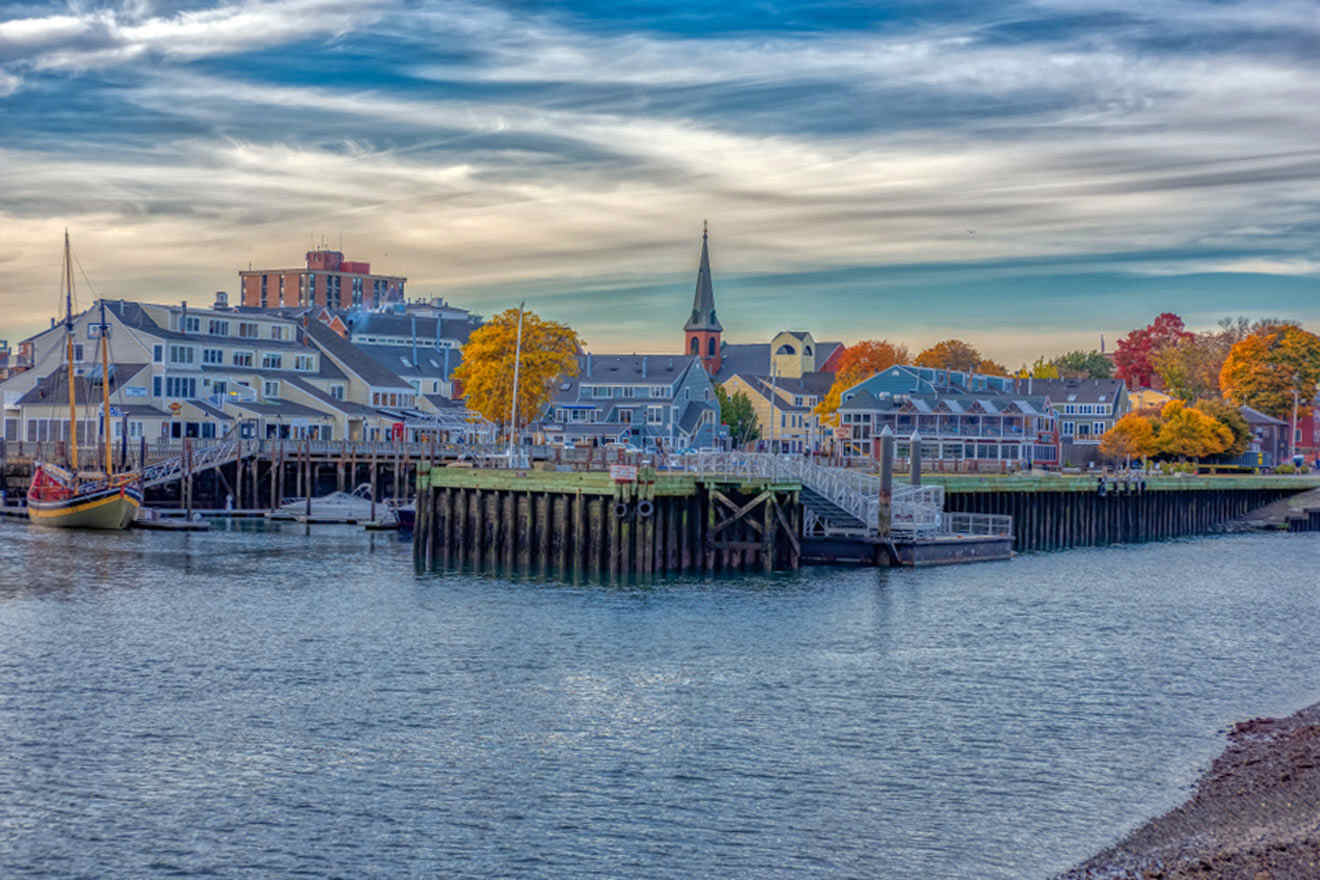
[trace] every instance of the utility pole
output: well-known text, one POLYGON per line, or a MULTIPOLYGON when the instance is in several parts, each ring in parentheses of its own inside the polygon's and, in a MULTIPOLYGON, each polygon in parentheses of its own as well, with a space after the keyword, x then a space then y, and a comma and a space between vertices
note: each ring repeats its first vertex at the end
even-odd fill
POLYGON ((1290 459, 1296 456, 1296 444, 1297 426, 1299 403, 1299 393, 1297 389, 1297 377, 1294 375, 1293 391, 1293 402, 1291 423, 1289 439, 1289 449, 1290 459))
POLYGON ((513 378, 513 390, 511 408, 511 419, 509 447, 509 467, 514 468, 514 461, 515 441, 517 429, 517 403, 519 379, 522 330, 525 301, 522 301, 519 307, 516 341, 514 373, 513 378))

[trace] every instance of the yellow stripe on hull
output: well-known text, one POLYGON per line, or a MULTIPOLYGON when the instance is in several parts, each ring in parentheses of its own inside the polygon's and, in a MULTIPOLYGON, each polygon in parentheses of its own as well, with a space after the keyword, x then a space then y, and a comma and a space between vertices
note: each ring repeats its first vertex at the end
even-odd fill
POLYGON ((30 521, 44 526, 68 528, 113 529, 127 529, 136 517, 140 504, 137 498, 132 495, 116 491, 92 500, 59 503, 45 502, 29 502, 28 511, 30 521))

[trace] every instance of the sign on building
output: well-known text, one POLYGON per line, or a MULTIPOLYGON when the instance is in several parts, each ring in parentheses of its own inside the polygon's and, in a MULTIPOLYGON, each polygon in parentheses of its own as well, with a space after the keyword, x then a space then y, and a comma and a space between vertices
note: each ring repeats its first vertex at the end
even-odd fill
POLYGON ((610 465, 610 471, 611 479, 615 482, 636 482, 638 477, 638 468, 634 465, 616 465, 610 465))

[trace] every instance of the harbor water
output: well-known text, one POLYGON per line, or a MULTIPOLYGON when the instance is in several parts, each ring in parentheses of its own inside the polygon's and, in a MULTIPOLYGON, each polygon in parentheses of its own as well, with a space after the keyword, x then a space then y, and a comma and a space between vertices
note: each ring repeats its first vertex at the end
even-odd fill
POLYGON ((1045 878, 1085 858, 1140 822, 1184 800, 1199 770, 1223 748, 1222 728, 1256 714, 1284 714, 1320 699, 1319 542, 1311 535, 1245 535, 1023 556, 1009 562, 929 570, 804 568, 800 573, 666 581, 647 586, 566 585, 453 574, 414 575, 409 546, 393 535, 347 528, 219 522, 208 533, 71 533, 2 522, 0 535, 0 877, 761 877, 1045 878))

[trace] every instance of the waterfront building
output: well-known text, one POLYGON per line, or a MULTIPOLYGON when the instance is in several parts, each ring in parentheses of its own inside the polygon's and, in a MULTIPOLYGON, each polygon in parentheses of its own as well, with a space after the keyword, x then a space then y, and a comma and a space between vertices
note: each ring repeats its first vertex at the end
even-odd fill
POLYGON ((1050 399, 1057 414, 1061 441, 1061 465, 1086 467, 1099 460, 1099 445, 1101 437, 1112 428, 1115 422, 1131 410, 1128 389, 1123 381, 1116 379, 1071 379, 1017 379, 1016 386, 1018 390, 1026 389, 1029 394, 1046 396, 1050 399))
POLYGON ((705 449, 719 447, 728 433, 721 428, 719 406, 712 383, 703 366, 702 358, 694 355, 594 355, 589 353, 578 356, 578 376, 561 378, 539 426, 548 442, 599 445, 616 442, 669 451, 691 448, 705 449))
POLYGON ((849 436, 842 441, 846 455, 878 456, 878 438, 885 427, 889 427, 896 437, 896 454, 903 459, 910 453, 909 439, 915 431, 921 438, 923 458, 928 461, 971 462, 973 467, 1059 465, 1058 418, 1049 396, 1018 388, 1012 378, 896 364, 843 391, 839 411, 840 426, 849 436))
POLYGON ((240 301, 243 307, 264 309, 320 306, 343 310, 361 306, 373 308, 404 300, 406 277, 400 276, 373 274, 369 262, 345 260, 342 251, 317 249, 306 252, 304 267, 293 268, 248 269, 239 271, 240 301))
POLYGON ((354 309, 336 316, 343 320, 345 337, 361 351, 407 381, 418 394, 455 397, 451 372, 461 364, 461 352, 472 332, 480 326, 480 319, 465 310, 444 305, 442 300, 439 304, 401 304, 382 310, 354 309))

